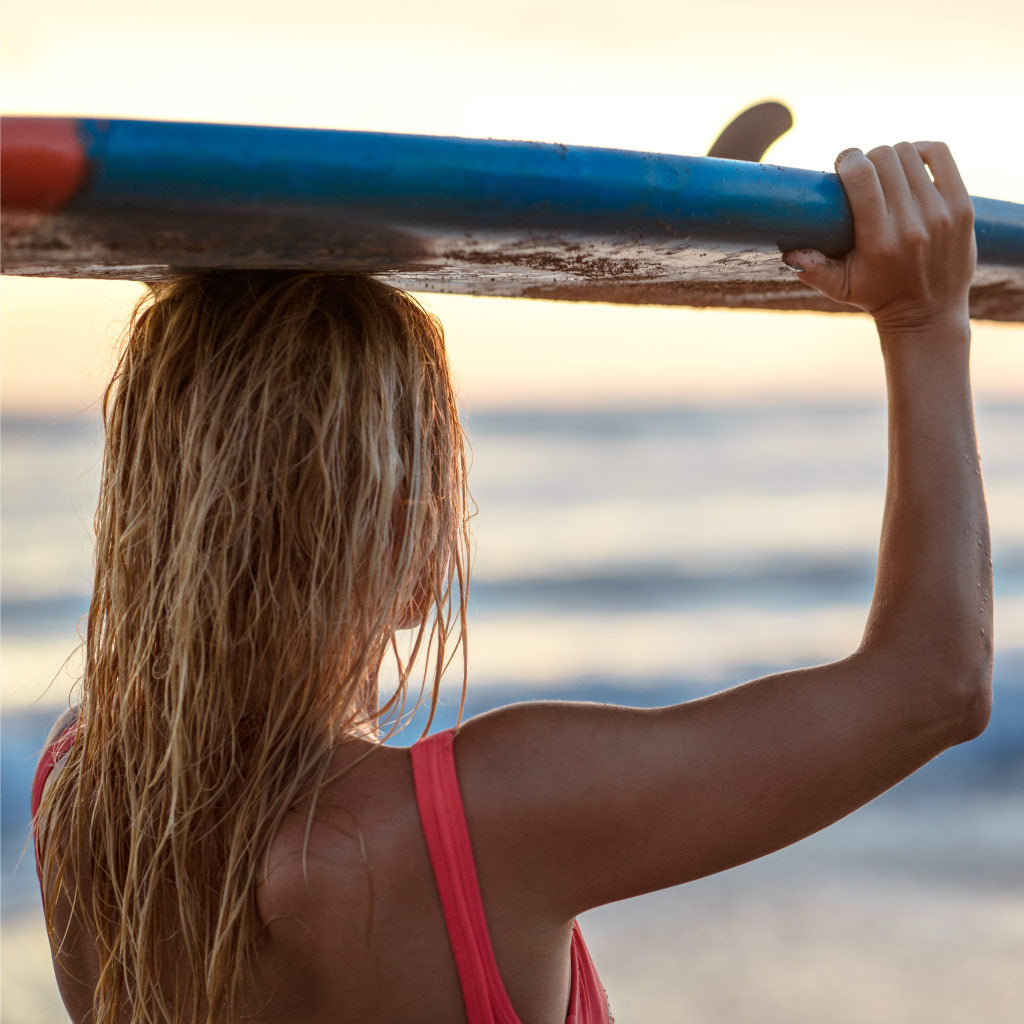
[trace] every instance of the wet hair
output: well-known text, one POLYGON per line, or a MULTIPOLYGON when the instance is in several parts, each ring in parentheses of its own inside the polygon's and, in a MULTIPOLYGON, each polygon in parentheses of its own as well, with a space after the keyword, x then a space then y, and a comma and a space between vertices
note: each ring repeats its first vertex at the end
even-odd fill
POLYGON ((42 842, 50 940, 59 957, 63 899, 95 942, 100 974, 93 1007, 94 1020, 222 1022, 240 1017, 253 972, 261 924, 255 895, 268 847, 289 808, 317 791, 326 780, 338 741, 375 724, 394 732, 408 718, 407 693, 430 694, 431 718, 443 672, 460 648, 465 692, 464 641, 468 561, 466 455, 439 324, 414 299, 369 277, 296 272, 219 272, 182 277, 154 285, 131 317, 118 367, 104 398, 105 446, 98 511, 95 583, 87 621, 79 730, 65 768, 54 780, 38 817, 61 842, 42 842), (397 684, 378 707, 375 680, 386 662, 397 684), (414 665, 423 665, 416 691, 414 665))

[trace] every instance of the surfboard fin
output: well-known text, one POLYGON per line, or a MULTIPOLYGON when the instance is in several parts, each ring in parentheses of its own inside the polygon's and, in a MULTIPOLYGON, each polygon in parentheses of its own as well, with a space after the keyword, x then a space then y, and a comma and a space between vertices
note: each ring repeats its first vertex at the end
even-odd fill
POLYGON ((767 101, 752 106, 741 112, 725 127, 707 153, 707 157, 754 162, 760 162, 766 150, 793 126, 793 117, 788 107, 778 101, 767 101))

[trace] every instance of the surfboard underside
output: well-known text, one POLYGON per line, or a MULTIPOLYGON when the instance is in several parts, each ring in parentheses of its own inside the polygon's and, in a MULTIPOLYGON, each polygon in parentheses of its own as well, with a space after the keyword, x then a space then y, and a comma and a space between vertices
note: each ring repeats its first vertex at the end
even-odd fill
MULTIPOLYGON (((806 287, 780 260, 780 251, 805 245, 838 255, 852 246, 852 220, 836 175, 733 161, 527 143, 239 126, 5 117, 3 125, 3 273, 35 276, 153 280, 192 270, 223 268, 288 268, 371 273, 405 290, 600 302, 767 309, 851 311, 806 287)), ((1024 322, 1024 206, 975 198, 979 264, 970 294, 973 317, 1024 322)))

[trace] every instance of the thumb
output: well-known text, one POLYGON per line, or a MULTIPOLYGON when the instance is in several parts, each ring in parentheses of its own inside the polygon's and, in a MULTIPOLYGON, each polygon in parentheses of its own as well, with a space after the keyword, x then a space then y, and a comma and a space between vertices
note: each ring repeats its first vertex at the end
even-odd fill
POLYGON ((811 249, 788 250, 782 254, 782 262, 791 269, 797 272, 804 283, 820 291, 828 297, 842 301, 846 272, 845 261, 829 258, 819 251, 811 249))

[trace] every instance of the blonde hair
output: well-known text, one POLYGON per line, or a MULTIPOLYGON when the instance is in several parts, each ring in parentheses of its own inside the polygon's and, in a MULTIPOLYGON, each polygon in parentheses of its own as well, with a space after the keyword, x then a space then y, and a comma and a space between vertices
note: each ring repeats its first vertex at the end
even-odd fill
POLYGON ((339 740, 371 723, 401 727, 414 660, 426 657, 417 703, 429 687, 433 715, 442 674, 454 654, 464 642, 468 557, 466 457, 439 324, 410 297, 368 277, 292 272, 225 272, 184 277, 155 285, 133 313, 120 362, 104 401, 106 440, 98 511, 95 584, 88 619, 79 731, 65 768, 54 780, 38 817, 61 842, 42 842, 44 874, 51 880, 46 913, 51 942, 59 957, 58 900, 78 890, 73 912, 96 943, 100 973, 92 1007, 95 1021, 237 1021, 253 976, 261 924, 254 896, 267 847, 291 806, 322 786, 339 740), (371 698, 378 671, 390 655, 397 666, 397 690, 379 708, 371 698), (405 656, 395 635, 415 620, 405 656))

